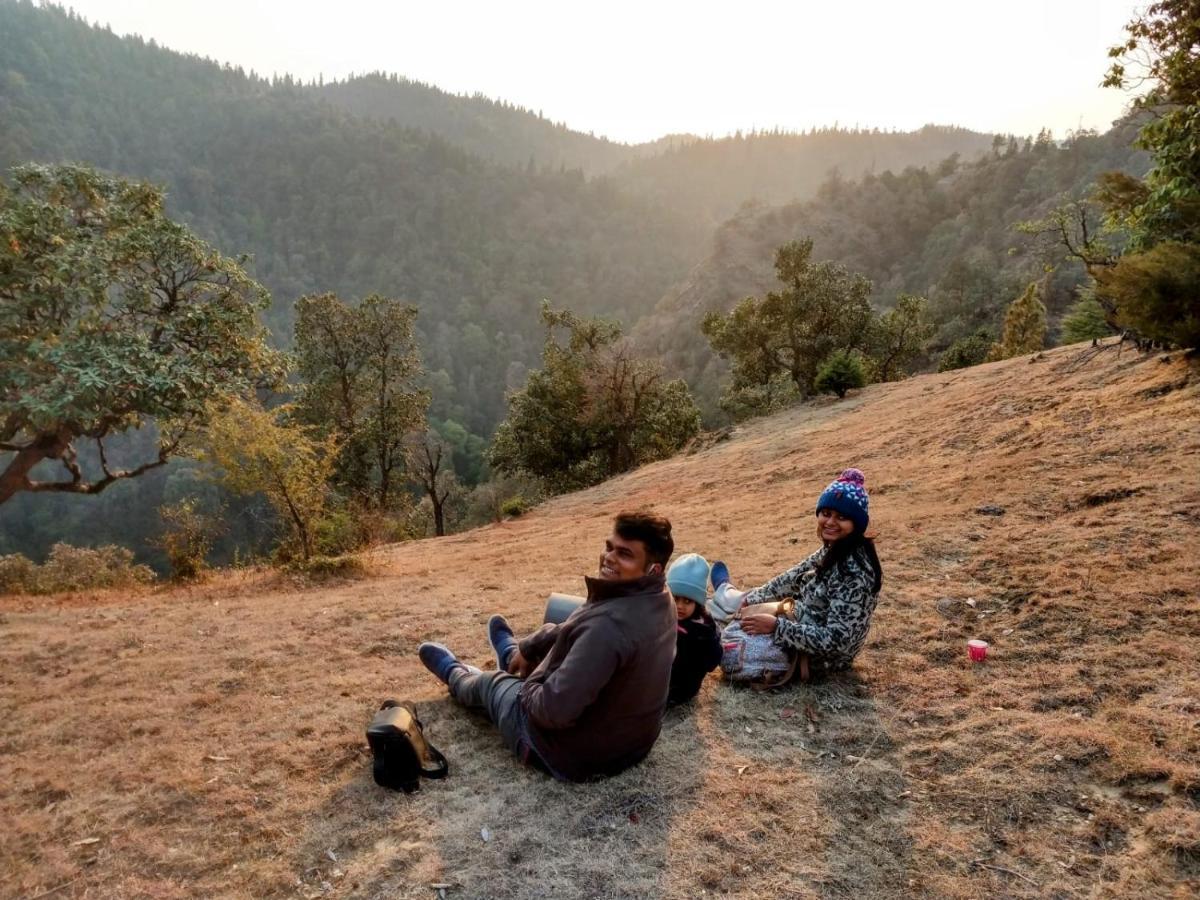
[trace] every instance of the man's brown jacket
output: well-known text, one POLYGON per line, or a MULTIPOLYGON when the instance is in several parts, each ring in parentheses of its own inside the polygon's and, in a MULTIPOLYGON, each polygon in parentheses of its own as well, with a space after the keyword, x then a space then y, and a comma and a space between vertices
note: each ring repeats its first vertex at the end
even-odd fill
POLYGON ((536 668, 521 687, 520 701, 527 715, 532 746, 556 775, 574 781, 621 771, 646 757, 660 732, 675 647, 675 610, 661 573, 621 582, 587 578, 588 601, 560 625, 546 625, 520 642, 520 653, 536 668))

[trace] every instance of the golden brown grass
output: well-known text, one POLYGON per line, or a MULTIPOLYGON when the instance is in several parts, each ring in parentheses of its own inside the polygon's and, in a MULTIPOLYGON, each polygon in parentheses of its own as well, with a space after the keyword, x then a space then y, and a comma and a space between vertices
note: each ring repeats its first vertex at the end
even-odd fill
POLYGON ((1200 877, 1200 375, 1178 353, 1165 360, 1109 351, 1072 372, 1081 347, 869 389, 848 401, 805 407, 741 428, 732 440, 548 503, 519 520, 452 537, 399 546, 373 556, 374 578, 317 585, 283 576, 233 574, 180 590, 0 601, 0 772, 5 840, 0 848, 0 895, 74 897, 437 897, 531 897, 1194 896, 1200 877), (671 516, 681 548, 726 559, 743 584, 769 577, 812 549, 812 500, 841 466, 866 470, 887 579, 871 640, 852 673, 771 696, 732 690, 711 677, 694 707, 669 713, 661 740, 646 763, 609 781, 579 787, 553 783, 510 760, 487 724, 454 706, 414 657, 420 639, 444 639, 475 664, 489 665, 483 626, 491 611, 504 611, 521 631, 535 626, 548 591, 578 591, 615 511, 649 505, 671 516), (405 797, 373 786, 362 729, 385 696, 411 697, 451 765, 451 777, 405 797), (962 645, 973 635, 993 642, 987 664, 970 665, 962 645))

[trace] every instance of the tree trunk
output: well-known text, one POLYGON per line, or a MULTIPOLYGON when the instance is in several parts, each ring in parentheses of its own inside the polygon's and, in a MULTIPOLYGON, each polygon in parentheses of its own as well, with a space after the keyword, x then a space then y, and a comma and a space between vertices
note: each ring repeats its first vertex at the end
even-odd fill
POLYGON ((40 435, 35 441, 18 451, 5 470, 0 475, 0 504, 4 503, 19 491, 28 489, 29 483, 28 474, 43 459, 58 459, 70 444, 72 436, 64 429, 56 433, 40 435))

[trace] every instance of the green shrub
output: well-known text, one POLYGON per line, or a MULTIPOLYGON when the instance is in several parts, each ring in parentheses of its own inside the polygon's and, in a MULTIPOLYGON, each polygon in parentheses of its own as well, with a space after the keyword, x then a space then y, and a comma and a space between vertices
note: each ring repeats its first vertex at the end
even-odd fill
POLYGON ((721 397, 719 402, 720 408, 735 421, 742 421, 760 415, 767 415, 792 406, 802 399, 801 391, 787 374, 778 374, 773 376, 765 383, 746 384, 728 389, 721 397))
POLYGON ((304 575, 317 578, 334 577, 350 577, 359 576, 365 573, 366 567, 359 557, 350 555, 342 556, 335 556, 313 555, 308 560, 296 559, 290 563, 289 568, 304 575))
POLYGON ((164 524, 164 531, 156 543, 165 553, 171 568, 172 578, 176 580, 190 580, 199 577, 207 566, 207 556, 220 529, 220 524, 216 518, 200 512, 196 500, 187 498, 170 505, 160 507, 159 512, 164 524))
POLYGON ((828 356, 818 370, 813 387, 820 393, 834 393, 840 398, 844 398, 848 390, 863 387, 867 382, 865 367, 862 358, 852 351, 838 350, 828 356))
POLYGON ((1185 348, 1200 346, 1200 258, 1200 246, 1175 242, 1165 242, 1144 253, 1126 255, 1114 266, 1097 274, 1097 293, 1115 305, 1120 325, 1135 330, 1142 337, 1170 346, 1185 348))
POLYGON ((528 511, 528 504, 524 497, 518 495, 505 499, 500 506, 500 512, 502 516, 515 517, 519 517, 528 511))
POLYGON ((1091 291, 1081 294, 1080 298, 1069 308, 1063 318, 1061 338, 1063 344, 1071 344, 1108 337, 1114 333, 1112 328, 1108 325, 1103 307, 1091 291))
POLYGON ((0 556, 0 594, 35 593, 36 575, 39 567, 28 558, 19 553, 0 556))
POLYGON ((133 554, 129 549, 108 545, 96 548, 84 548, 58 543, 53 546, 45 563, 40 566, 18 554, 0 557, 0 590, 11 593, 48 594, 68 591, 128 587, 153 581, 155 576, 150 567, 133 563, 133 554))
POLYGON ((985 360, 993 343, 993 336, 986 329, 981 329, 973 334, 952 343, 942 354, 939 361, 938 372, 944 372, 964 368, 980 364, 985 360))

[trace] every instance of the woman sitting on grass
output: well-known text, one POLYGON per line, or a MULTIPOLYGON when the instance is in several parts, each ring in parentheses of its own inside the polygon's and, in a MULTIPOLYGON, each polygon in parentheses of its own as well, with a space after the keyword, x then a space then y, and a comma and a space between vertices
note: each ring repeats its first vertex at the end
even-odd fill
POLYGON ((802 562, 757 588, 743 593, 731 587, 727 565, 719 561, 713 563, 710 579, 715 590, 711 606, 715 615, 731 617, 740 607, 790 598, 796 603, 790 617, 765 614, 745 616, 740 621, 742 630, 748 635, 771 635, 777 646, 808 656, 811 669, 833 671, 849 667, 865 642, 882 583, 882 569, 872 540, 864 535, 869 522, 865 477, 859 469, 846 469, 821 495, 816 503, 817 535, 824 545, 802 562))

